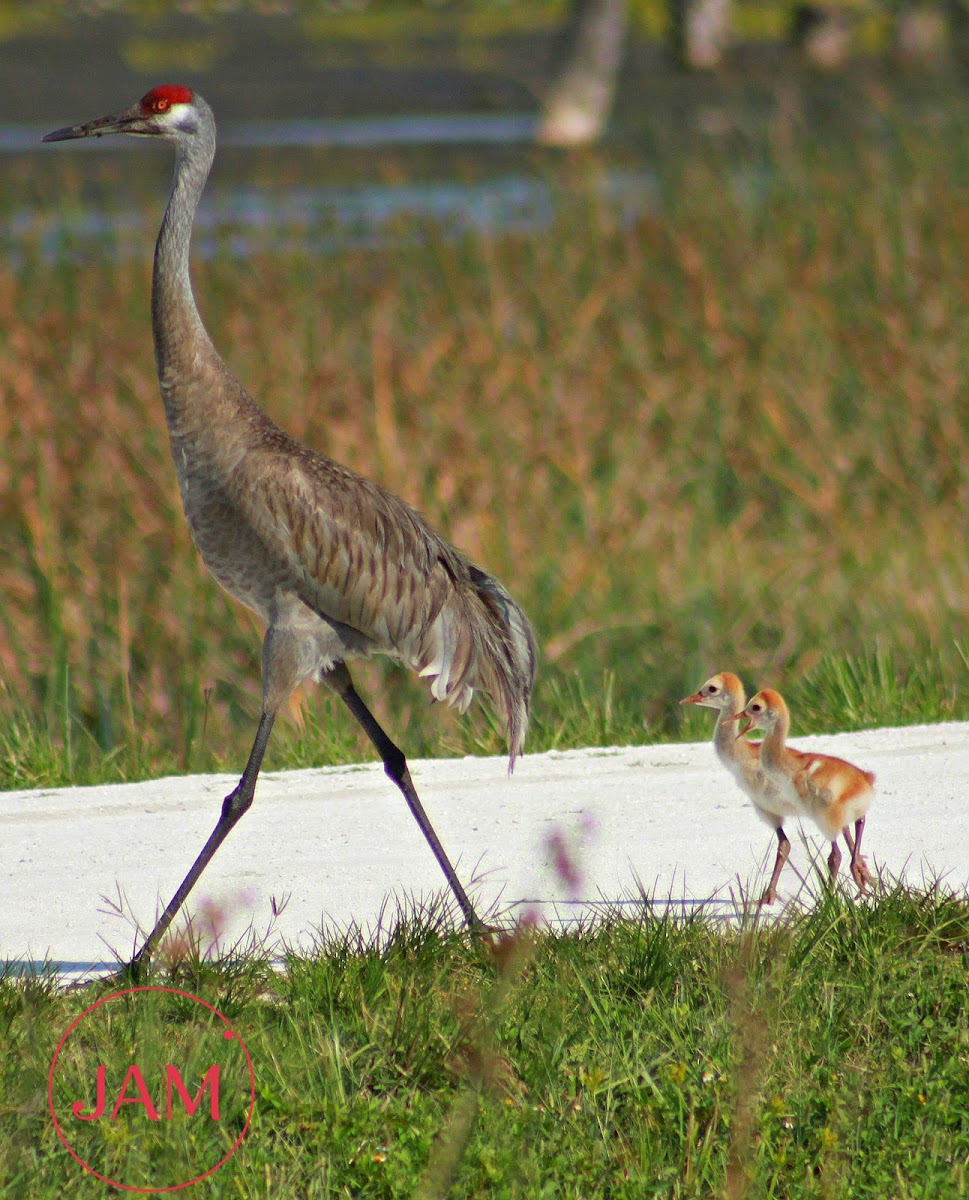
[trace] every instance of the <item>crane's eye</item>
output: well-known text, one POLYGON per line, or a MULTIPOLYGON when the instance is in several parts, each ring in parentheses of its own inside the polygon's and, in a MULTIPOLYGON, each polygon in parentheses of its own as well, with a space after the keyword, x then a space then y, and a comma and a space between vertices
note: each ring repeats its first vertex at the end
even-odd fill
POLYGON ((156 97, 152 102, 152 110, 155 112, 163 112, 168 110, 171 102, 167 97, 156 97))

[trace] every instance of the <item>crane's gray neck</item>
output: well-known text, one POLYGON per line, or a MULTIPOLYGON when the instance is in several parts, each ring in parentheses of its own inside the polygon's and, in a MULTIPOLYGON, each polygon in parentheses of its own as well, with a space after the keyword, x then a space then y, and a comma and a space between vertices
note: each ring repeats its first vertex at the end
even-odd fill
POLYGON ((198 203, 211 167, 215 151, 215 126, 211 111, 200 97, 195 97, 200 119, 198 131, 191 136, 177 140, 173 186, 157 240, 154 261, 152 297, 152 319, 157 369, 163 398, 170 423, 177 420, 183 390, 179 385, 188 381, 203 359, 219 358, 200 319, 191 285, 189 259, 192 227, 198 203))

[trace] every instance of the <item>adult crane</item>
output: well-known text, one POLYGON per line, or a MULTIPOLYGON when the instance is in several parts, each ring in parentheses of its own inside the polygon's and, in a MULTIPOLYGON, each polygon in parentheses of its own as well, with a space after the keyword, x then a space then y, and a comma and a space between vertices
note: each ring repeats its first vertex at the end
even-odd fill
POLYGON ((311 677, 332 689, 362 726, 416 819, 470 927, 483 927, 417 795, 405 758, 355 690, 346 662, 376 654, 390 655, 429 679, 432 697, 465 711, 477 689, 490 696, 505 730, 512 768, 523 747, 536 662, 535 638, 527 620, 503 586, 439 536, 411 506, 374 483, 298 443, 267 416, 229 371, 204 327, 195 302, 189 272, 190 241, 195 212, 215 155, 216 129, 212 110, 203 98, 186 87, 163 84, 120 113, 49 133, 45 143, 113 134, 165 138, 175 143, 174 180, 155 248, 152 290, 152 322, 157 370, 184 511, 202 560, 222 587, 264 619, 261 713, 252 749, 240 781, 224 801, 217 824, 185 878, 130 964, 134 969, 152 953, 216 851, 252 803, 257 778, 275 718, 300 682, 311 677))

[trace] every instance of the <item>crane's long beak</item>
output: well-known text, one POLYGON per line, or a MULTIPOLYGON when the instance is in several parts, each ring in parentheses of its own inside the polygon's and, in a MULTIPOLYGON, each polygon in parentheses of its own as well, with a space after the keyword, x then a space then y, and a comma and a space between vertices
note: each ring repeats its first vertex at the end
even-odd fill
POLYGON ((148 123, 137 106, 119 113, 104 117, 85 123, 58 129, 44 136, 42 142, 51 142, 90 137, 99 137, 110 134, 126 134, 144 136, 157 135, 159 131, 148 123))

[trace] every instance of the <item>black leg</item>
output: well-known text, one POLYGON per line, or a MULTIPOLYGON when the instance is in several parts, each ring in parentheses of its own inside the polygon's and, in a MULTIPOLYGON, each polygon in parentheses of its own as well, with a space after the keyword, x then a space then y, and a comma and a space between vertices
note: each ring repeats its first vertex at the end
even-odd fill
POLYGON ((444 849, 433 828, 414 787, 404 754, 390 739, 354 688, 349 672, 344 668, 335 669, 326 682, 334 689, 363 728, 380 755, 387 775, 399 788, 442 870, 470 929, 475 932, 487 932, 487 927, 478 917, 444 849))
POLYGON ((251 805, 259 771, 273 725, 275 715, 263 712, 252 749, 244 773, 237 787, 225 798, 219 820, 193 865, 158 921, 155 927, 129 965, 129 969, 136 974, 141 963, 150 957, 208 864, 231 830, 251 805))

